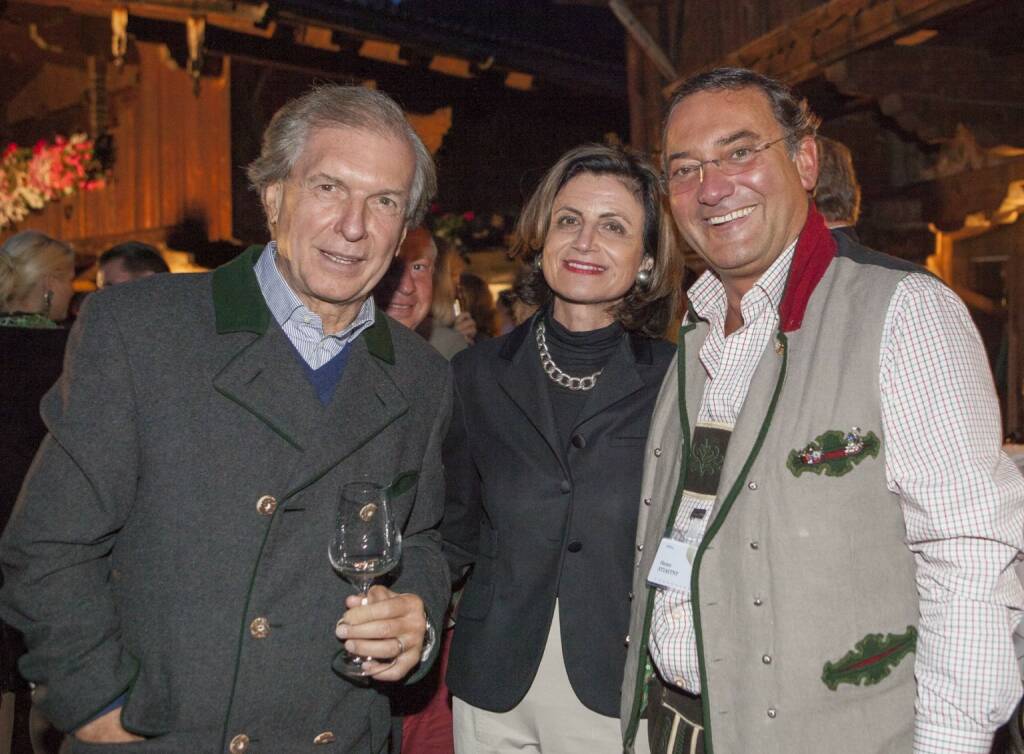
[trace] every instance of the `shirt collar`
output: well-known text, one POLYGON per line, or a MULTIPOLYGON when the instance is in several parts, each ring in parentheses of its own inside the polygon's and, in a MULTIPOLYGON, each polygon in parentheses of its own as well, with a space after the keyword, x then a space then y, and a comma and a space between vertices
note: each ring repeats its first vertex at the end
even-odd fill
MULTIPOLYGON (((289 321, 294 319, 307 323, 323 333, 322 322, 319 316, 304 305, 281 274, 276 263, 277 249, 276 242, 271 241, 264 248, 254 268, 257 280, 269 310, 277 323, 282 327, 289 321)), ((374 297, 368 296, 353 321, 341 331, 331 336, 343 340, 350 340, 374 323, 375 315, 374 297)))
MULTIPOLYGON (((776 259, 741 299, 741 309, 746 320, 748 314, 759 312, 769 303, 771 311, 777 311, 785 291, 786 283, 797 242, 795 239, 776 259)), ((691 306, 700 318, 710 321, 724 319, 726 310, 726 295, 724 286, 716 273, 709 269, 691 286, 688 295, 691 306)))

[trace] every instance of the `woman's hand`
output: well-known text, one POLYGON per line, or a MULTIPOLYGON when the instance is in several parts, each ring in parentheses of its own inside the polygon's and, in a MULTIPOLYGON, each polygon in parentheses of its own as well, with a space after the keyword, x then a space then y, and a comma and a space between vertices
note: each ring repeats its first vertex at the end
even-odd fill
POLYGON ((469 313, 464 311, 455 317, 453 324, 453 329, 465 338, 467 342, 471 345, 475 343, 477 332, 477 326, 475 321, 469 313))

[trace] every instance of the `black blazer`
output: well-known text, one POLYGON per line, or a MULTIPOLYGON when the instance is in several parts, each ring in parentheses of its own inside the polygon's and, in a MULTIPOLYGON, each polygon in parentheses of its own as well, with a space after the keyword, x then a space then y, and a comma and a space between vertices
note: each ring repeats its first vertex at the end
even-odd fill
POLYGON ((576 421, 569 444, 559 439, 549 395, 550 381, 541 368, 532 330, 536 317, 508 334, 459 353, 453 360, 456 396, 451 427, 444 448, 447 494, 443 531, 446 554, 455 575, 474 565, 458 610, 447 679, 451 693, 476 707, 505 712, 519 703, 528 691, 539 664, 558 599, 565 664, 572 687, 585 707, 617 718, 628 627, 631 579, 642 470, 642 455, 652 411, 662 379, 675 351, 673 344, 627 333, 605 368, 576 421))

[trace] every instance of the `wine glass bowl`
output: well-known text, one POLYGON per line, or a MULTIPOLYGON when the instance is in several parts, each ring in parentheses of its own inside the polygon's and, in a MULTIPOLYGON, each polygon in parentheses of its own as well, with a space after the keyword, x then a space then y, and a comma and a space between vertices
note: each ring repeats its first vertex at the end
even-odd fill
MULTIPOLYGON (((328 551, 330 561, 335 570, 358 589, 364 605, 367 600, 366 594, 374 580, 388 573, 398 565, 401 557, 401 535, 394 518, 386 488, 368 481, 358 481, 345 484, 339 499, 337 514, 328 551)), ((373 658, 356 656, 343 650, 341 660, 342 672, 353 677, 364 676, 363 664, 373 658)))

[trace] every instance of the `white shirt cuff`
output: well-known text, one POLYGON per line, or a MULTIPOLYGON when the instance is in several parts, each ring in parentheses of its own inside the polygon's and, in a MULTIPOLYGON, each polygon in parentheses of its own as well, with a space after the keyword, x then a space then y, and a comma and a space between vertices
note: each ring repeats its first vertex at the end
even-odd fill
POLYGON ((986 733, 978 731, 968 731, 943 727, 923 721, 917 720, 915 725, 914 748, 914 754, 990 754, 994 733, 986 733))

